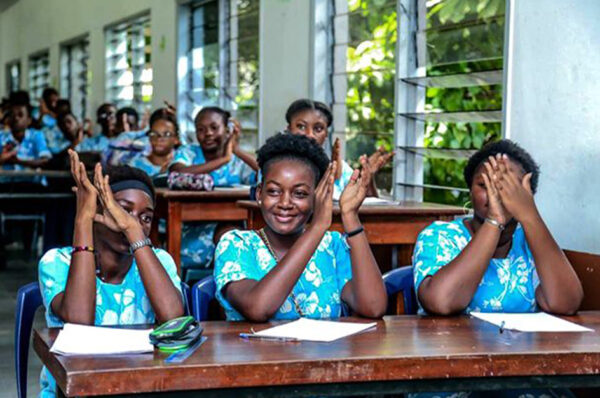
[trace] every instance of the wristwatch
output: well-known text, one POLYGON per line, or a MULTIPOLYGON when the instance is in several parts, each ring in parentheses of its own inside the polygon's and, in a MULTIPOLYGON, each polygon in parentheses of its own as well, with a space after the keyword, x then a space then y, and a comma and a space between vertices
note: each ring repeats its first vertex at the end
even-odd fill
POLYGON ((501 231, 505 230, 505 226, 499 222, 491 218, 486 218, 485 221, 486 222, 496 227, 501 231))
POLYGON ((152 242, 151 242, 150 238, 146 238, 146 239, 134 242, 130 245, 130 249, 132 253, 141 248, 145 246, 152 246, 152 242))

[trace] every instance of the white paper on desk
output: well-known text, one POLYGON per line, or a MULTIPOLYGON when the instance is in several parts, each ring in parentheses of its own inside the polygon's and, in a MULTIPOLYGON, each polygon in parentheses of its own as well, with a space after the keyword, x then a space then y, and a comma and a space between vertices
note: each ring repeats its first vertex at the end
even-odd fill
POLYGON ((357 323, 316 320, 304 318, 300 318, 299 320, 257 332, 255 334, 260 336, 275 337, 291 338, 308 341, 329 342, 361 332, 374 327, 377 323, 357 323))
POLYGON ((393 205, 398 203, 396 202, 384 199, 373 197, 366 197, 363 201, 362 205, 370 206, 371 205, 393 205))
POLYGON ((509 330, 514 330, 524 332, 587 332, 593 330, 551 315, 543 312, 533 313, 487 313, 471 312, 470 315, 493 324, 499 327, 503 324, 503 328, 509 330))
POLYGON ((50 351, 54 353, 65 355, 104 355, 146 353, 153 351, 153 347, 149 340, 150 329, 143 330, 102 327, 80 325, 67 323, 60 332, 50 351))

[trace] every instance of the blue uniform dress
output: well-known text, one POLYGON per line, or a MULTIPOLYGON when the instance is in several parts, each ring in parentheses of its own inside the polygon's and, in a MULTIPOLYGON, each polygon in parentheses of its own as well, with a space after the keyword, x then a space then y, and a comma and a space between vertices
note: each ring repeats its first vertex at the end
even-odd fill
MULTIPOLYGON (((326 319, 340 317, 342 312, 341 291, 352 276, 350 248, 339 232, 326 232, 318 247, 308 263, 293 290, 297 303, 305 317, 315 319, 326 319)), ((214 276, 216 284, 216 297, 225 310, 227 320, 236 321, 244 320, 243 316, 235 310, 222 294, 222 290, 228 283, 248 279, 260 280, 278 264, 263 241, 255 231, 245 231, 235 230, 224 234, 216 247, 214 276)), ((291 294, 273 316, 272 320, 287 320, 300 318, 291 294)))
POLYGON ((48 148, 53 155, 59 153, 65 149, 70 145, 70 141, 66 138, 62 132, 58 127, 56 119, 46 113, 42 118, 42 131, 46 140, 48 148))
POLYGON ((112 139, 109 138, 102 134, 98 134, 91 137, 87 137, 83 139, 81 143, 79 143, 76 149, 79 152, 96 152, 101 153, 105 151, 108 147, 112 139))
MULTIPOLYGON (((526 313, 539 311, 535 296, 536 287, 540 284, 533 256, 528 246, 523 229, 519 224, 513 235, 512 246, 506 258, 495 258, 491 260, 476 292, 464 312, 495 312, 526 313)), ((422 281, 428 276, 433 275, 459 255, 472 238, 462 218, 449 222, 435 222, 423 230, 419 235, 414 249, 413 264, 414 285, 417 292, 422 281)), ((548 396, 557 397, 573 397, 569 390, 524 390, 507 390, 502 392, 502 397, 522 397, 531 398, 548 396)), ((409 394, 412 398, 437 397, 486 397, 486 392, 445 392, 443 393, 429 393, 409 394)), ((426 313, 419 302, 419 314, 426 313)))
POLYGON ((151 150, 150 142, 146 131, 127 131, 120 134, 109 142, 109 144, 103 152, 102 158, 104 163, 110 165, 127 165, 135 157, 141 154, 146 155, 150 154, 151 150))
MULTIPOLYGON (((0 132, 0 148, 9 143, 13 143, 17 149, 17 157, 22 160, 36 160, 46 158, 50 158, 52 155, 48 148, 44 135, 41 131, 33 129, 26 129, 24 137, 21 144, 15 139, 10 131, 4 131, 0 132)), ((30 178, 24 177, 0 177, 0 183, 15 182, 30 182, 39 183, 46 185, 45 177, 41 179, 37 177, 30 178)), ((2 167, 5 170, 25 170, 29 168, 22 165, 16 164, 3 164, 2 167)))
POLYGON ((148 158, 147 155, 142 154, 138 154, 129 161, 128 165, 142 170, 152 178, 159 176, 161 167, 152 163, 148 158))
POLYGON ((334 185, 333 200, 339 200, 343 191, 348 184, 353 173, 353 169, 346 161, 342 161, 342 174, 339 179, 334 180, 334 185))
MULTIPOLYGON (((181 255, 182 263, 182 267, 189 268, 208 267, 213 257, 214 251, 214 245, 213 238, 217 223, 192 222, 183 224, 182 235, 182 250, 181 255)), ((215 186, 230 186, 242 184, 250 185, 256 183, 256 172, 238 157, 233 155, 229 163, 209 173, 213 178, 215 186)), ((173 163, 171 164, 180 163, 186 166, 198 165, 207 163, 200 145, 194 144, 182 146, 175 152, 173 163)))
MULTIPOLYGON (((120 325, 151 324, 155 322, 155 315, 144 287, 135 259, 132 265, 121 284, 108 284, 96 277, 96 298, 95 325, 120 325)), ((51 302, 57 295, 65 290, 71 259, 71 247, 49 250, 41 259, 39 265, 39 281, 45 310, 45 317, 48 327, 62 327, 63 321, 51 310, 51 302)), ((153 249, 160 262, 165 269, 175 287, 181 292, 181 284, 174 261, 168 253, 161 249, 153 249)), ((54 379, 44 366, 40 377, 41 388, 40 397, 46 398, 55 397, 56 384, 54 379)))

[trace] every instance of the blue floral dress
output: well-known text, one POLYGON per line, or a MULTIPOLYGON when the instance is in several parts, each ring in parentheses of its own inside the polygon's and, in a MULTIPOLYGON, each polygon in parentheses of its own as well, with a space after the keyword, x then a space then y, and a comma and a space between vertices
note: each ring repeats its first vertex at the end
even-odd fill
MULTIPOLYGON (((296 301, 305 317, 316 319, 340 318, 342 311, 341 291, 352 276, 350 248, 339 232, 326 232, 319 245, 293 289, 296 301)), ((234 230, 225 234, 218 243, 215 254, 215 265, 214 274, 216 285, 216 297, 225 310, 227 319, 234 321, 244 320, 243 316, 230 304, 222 294, 222 290, 228 283, 246 279, 260 280, 278 264, 263 241, 255 231, 246 231, 234 230)), ((273 316, 272 320, 286 320, 300 318, 291 295, 273 316)))
MULTIPOLYGON (((506 258, 492 258, 477 290, 464 312, 502 312, 523 313, 540 311, 534 295, 540 283, 533 256, 528 246, 522 226, 518 225, 513 235, 512 246, 506 258)), ((471 235, 464 223, 464 219, 459 219, 449 222, 434 222, 420 233, 415 246, 413 258, 413 270, 415 291, 417 292, 422 281, 428 276, 433 275, 459 255, 471 239, 471 235)), ((512 398, 573 397, 572 393, 565 389, 542 390, 521 389, 500 391, 503 398, 512 398)), ((409 394, 409 398, 466 398, 487 397, 486 392, 462 392, 425 393, 409 394)), ((419 314, 425 314, 424 310, 419 301, 419 314)))
MULTIPOLYGON (((190 222, 183 225, 182 234, 182 244, 181 259, 183 268, 191 268, 208 267, 213 257, 215 247, 213 239, 217 223, 190 222)), ((238 157, 233 155, 229 163, 209 173, 213 178, 215 186, 230 186, 242 184, 248 185, 256 183, 256 172, 238 157)), ((181 146, 175 153, 172 164, 179 163, 188 166, 203 164, 206 162, 201 146, 196 144, 181 146)))
MULTIPOLYGON (((155 315, 144 287, 135 259, 132 265, 121 284, 108 284, 96 277, 96 300, 95 325, 120 325, 151 324, 155 322, 155 315)), ((59 293, 63 292, 66 286, 71 258, 72 247, 49 250, 41 259, 39 265, 39 281, 45 310, 45 318, 48 327, 62 327, 63 321, 51 310, 51 302, 59 293)), ((153 249, 156 255, 168 274, 174 286, 181 292, 181 284, 174 261, 168 253, 161 249, 153 249)), ((40 381, 41 387, 40 397, 46 398, 55 397, 56 385, 55 380, 45 367, 42 370, 40 381)))
MULTIPOLYGON (((471 301, 465 310, 465 314, 472 311, 485 312, 511 312, 515 313, 534 312, 539 311, 535 297, 535 291, 539 283, 533 256, 527 244, 523 228, 519 225, 514 232, 512 246, 506 258, 492 259, 471 301)), ((420 233, 415 246, 413 260, 413 271, 415 289, 416 293, 422 281, 428 276, 434 274, 460 254, 471 239, 470 233, 464 223, 462 218, 451 222, 435 222, 420 233)), ((419 308, 420 313, 425 313, 420 303, 419 308)))
POLYGON ((112 139, 102 155, 103 163, 110 165, 127 165, 132 159, 140 154, 147 155, 151 153, 151 145, 146 131, 141 130, 139 131, 129 131, 123 132, 116 137, 112 139))
POLYGON ((79 152, 96 152, 101 153, 107 149, 112 139, 110 139, 102 134, 98 134, 91 137, 84 138, 82 142, 77 146, 76 150, 79 152))
POLYGON ((59 153, 65 149, 70 145, 70 141, 66 138, 62 132, 58 127, 56 119, 46 113, 42 118, 42 131, 46 140, 48 148, 53 155, 59 153))

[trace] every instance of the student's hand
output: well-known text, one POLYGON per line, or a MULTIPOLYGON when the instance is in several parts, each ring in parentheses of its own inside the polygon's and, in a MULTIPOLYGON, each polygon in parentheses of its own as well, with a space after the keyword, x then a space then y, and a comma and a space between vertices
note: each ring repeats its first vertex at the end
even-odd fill
POLYGON ((227 139, 227 142, 225 148, 224 156, 228 163, 230 161, 232 157, 236 147, 235 144, 235 139, 234 134, 230 134, 227 139))
POLYGON ((44 100, 42 99, 40 99, 39 103, 40 103, 39 107, 40 115, 40 120, 42 116, 46 114, 50 114, 50 111, 47 106, 44 100))
POLYGON ((72 144, 73 148, 74 148, 83 141, 84 137, 84 131, 83 127, 80 126, 76 137, 72 144))
POLYGON ((166 100, 162 101, 164 102, 166 109, 168 112, 174 115, 176 115, 176 107, 172 104, 170 103, 166 100))
POLYGON ((531 181, 532 173, 527 174, 521 178, 517 175, 516 171, 509 169, 509 158, 505 154, 497 157, 498 171, 494 176, 493 182, 499 194, 503 204, 507 210, 517 221, 521 222, 529 216, 535 215, 537 211, 531 187, 531 181))
POLYGON ((340 198, 340 208, 342 215, 357 214, 359 209, 367 194, 368 189, 372 176, 372 172, 369 166, 366 155, 360 156, 361 169, 354 170, 350 180, 348 184, 343 191, 340 198))
POLYGON ((77 153, 69 148, 68 153, 70 161, 71 173, 75 181, 76 186, 72 188, 76 194, 77 202, 76 219, 83 221, 93 221, 96 215, 98 191, 91 182, 88 177, 85 166, 79 159, 77 153))
POLYGON ((84 134, 88 137, 92 137, 93 135, 93 125, 91 119, 87 118, 85 118, 83 124, 83 128, 84 134))
POLYGON ((103 210, 103 214, 96 214, 94 220, 104 225, 115 232, 123 232, 130 242, 137 240, 143 235, 143 230, 141 225, 138 220, 123 209, 115 200, 109 181, 109 176, 102 176, 102 166, 97 162, 95 169, 94 185, 98 191, 101 205, 103 210), (131 237, 136 235, 136 239, 131 237))
POLYGON ((9 147, 5 146, 5 148, 0 155, 0 163, 3 164, 12 164, 16 163, 17 159, 17 149, 12 149, 9 147))
POLYGON ((496 221, 503 225, 506 225, 512 217, 507 211, 503 204, 497 188, 493 182, 494 170, 495 165, 497 164, 494 157, 490 156, 487 162, 484 162, 484 166, 486 170, 482 175, 486 189, 488 200, 488 212, 487 217, 496 221))
POLYGON ((130 131, 131 129, 131 128, 128 122, 128 116, 125 112, 122 116, 122 121, 123 131, 126 132, 130 131))
POLYGON ((150 110, 148 109, 146 109, 143 114, 141 119, 140 126, 140 130, 146 130, 146 129, 149 125, 150 114, 150 110))
POLYGON ((380 146, 374 153, 369 156, 368 161, 368 166, 370 170, 371 174, 375 174, 386 164, 392 159, 395 153, 393 151, 387 152, 383 146, 380 146))
POLYGON ((341 178, 343 170, 343 162, 341 156, 341 142, 339 138, 336 138, 333 145, 332 152, 331 160, 336 162, 337 165, 335 169, 335 180, 339 180, 341 178))
POLYGON ((332 221, 333 203, 334 177, 335 177, 334 172, 336 166, 337 166, 334 160, 329 166, 320 181, 315 191, 315 203, 312 224, 324 232, 330 227, 332 221))

